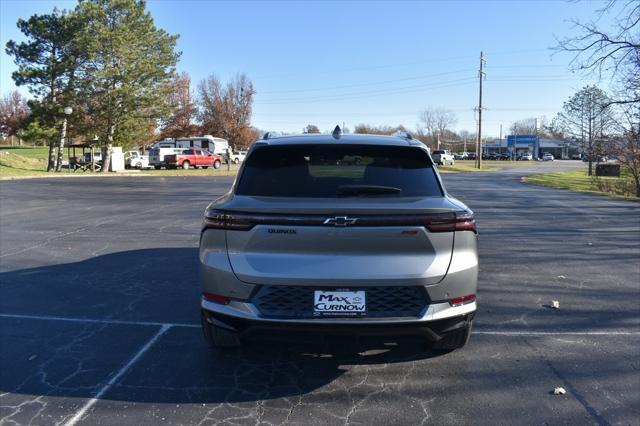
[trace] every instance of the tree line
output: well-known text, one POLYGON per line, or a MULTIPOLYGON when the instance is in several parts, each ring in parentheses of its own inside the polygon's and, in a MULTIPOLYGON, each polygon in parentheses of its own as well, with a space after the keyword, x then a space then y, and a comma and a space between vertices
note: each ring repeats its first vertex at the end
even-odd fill
MULTIPOLYGON (((242 73, 225 83, 213 74, 199 82, 193 91, 189 74, 175 72, 181 53, 175 49, 178 35, 172 35, 156 26, 143 0, 84 0, 72 10, 54 10, 49 14, 33 16, 16 24, 27 40, 23 42, 8 41, 6 50, 18 67, 12 76, 17 86, 26 86, 32 97, 27 103, 17 91, 0 99, 0 133, 6 136, 17 135, 28 141, 45 141, 49 146, 49 171, 60 167, 64 140, 60 135, 65 106, 73 109, 67 121, 74 140, 99 143, 105 150, 104 171, 109 167, 109 149, 114 143, 122 146, 145 145, 158 138, 211 134, 228 139, 236 148, 245 148, 259 137, 260 132, 250 125, 255 91, 251 80, 242 73)), ((612 1, 605 4, 592 21, 573 23, 578 32, 559 41, 556 50, 572 54, 571 69, 584 75, 609 76, 611 89, 608 93, 594 85, 584 87, 571 96, 552 120, 525 118, 512 123, 509 130, 513 134, 530 134, 573 141, 588 156, 591 175, 593 157, 601 153, 613 154, 633 177, 640 197, 640 140, 640 5, 635 2, 623 2, 620 10, 614 8, 620 2, 612 1), (599 27, 611 21, 611 29, 599 27), (610 20, 599 19, 606 14, 612 15, 610 20)), ((456 113, 445 108, 429 106, 420 112, 414 136, 436 149, 442 142, 449 144, 475 144, 476 134, 465 130, 454 130, 457 120, 456 113)), ((356 133, 388 134, 406 130, 404 126, 373 126, 362 123, 353 128, 356 133)), ((319 133, 317 125, 309 124, 303 129, 304 133, 319 133)))
POLYGON ((60 124, 68 122, 68 128, 75 141, 95 143, 103 148, 103 172, 109 169, 110 149, 115 143, 120 146, 145 145, 157 138, 157 130, 164 136, 187 136, 202 132, 229 139, 232 144, 245 145, 256 134, 250 127, 251 106, 254 92, 251 81, 241 74, 224 86, 213 74, 199 85, 199 104, 193 102, 188 75, 175 73, 181 53, 176 49, 177 37, 156 26, 144 0, 85 0, 71 10, 54 9, 51 13, 18 20, 17 25, 26 41, 8 41, 5 52, 12 57, 18 69, 11 75, 16 85, 27 87, 31 97, 27 103, 17 91, 8 95, 0 101, 0 132, 5 136, 16 135, 29 142, 42 141, 49 146, 48 171, 60 169, 65 140, 60 124))

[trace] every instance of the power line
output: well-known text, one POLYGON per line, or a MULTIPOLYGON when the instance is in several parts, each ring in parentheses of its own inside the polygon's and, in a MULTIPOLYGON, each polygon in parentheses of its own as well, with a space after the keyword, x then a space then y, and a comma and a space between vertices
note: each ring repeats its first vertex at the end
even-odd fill
POLYGON ((289 98, 279 99, 272 101, 255 102, 258 105, 274 105, 281 104, 304 103, 321 102, 335 100, 357 99, 375 96, 387 95, 426 91, 434 89, 458 86, 463 86, 472 83, 475 78, 472 77, 468 78, 460 79, 434 84, 407 86, 399 88, 347 93, 348 94, 321 96, 319 97, 289 98))
MULTIPOLYGON (((287 74, 278 74, 263 76, 255 76, 254 79, 264 79, 285 78, 302 75, 306 76, 315 75, 322 75, 340 73, 345 73, 357 71, 364 71, 380 69, 406 67, 411 65, 438 64, 463 60, 473 61, 472 56, 460 56, 441 58, 434 58, 427 60, 380 64, 361 67, 333 69, 312 72, 304 71, 287 74)), ((490 52, 492 56, 514 55, 522 53, 545 52, 549 49, 521 49, 518 50, 490 52)), ((282 62, 281 65, 287 65, 282 62)))
POLYGON ((338 86, 307 89, 297 89, 277 91, 262 91, 258 93, 262 94, 291 93, 336 90, 346 88, 367 86, 384 84, 428 78, 459 73, 473 71, 473 68, 469 68, 465 69, 457 70, 434 74, 430 74, 398 79, 356 84, 338 86))
MULTIPOLYGON (((382 112, 378 111, 366 112, 361 111, 357 112, 350 111, 346 112, 332 112, 330 113, 309 111, 311 112, 281 112, 277 113, 265 112, 253 113, 254 117, 305 117, 309 116, 320 117, 346 116, 353 117, 388 116, 399 116, 416 115, 418 111, 404 111, 382 112)), ((494 108, 484 106, 484 112, 507 112, 552 111, 558 111, 560 108, 542 107, 512 108, 508 107, 500 107, 494 108)), ((455 112, 473 112, 475 108, 447 108, 447 110, 455 112)))
POLYGON ((366 71, 378 69, 405 67, 412 65, 416 65, 440 63, 463 60, 469 60, 472 58, 468 56, 458 56, 456 57, 442 58, 438 60, 427 60, 399 63, 374 65, 361 67, 335 69, 312 72, 303 72, 287 74, 281 74, 269 76, 257 76, 256 79, 266 79, 288 77, 300 75, 310 76, 311 75, 322 75, 340 73, 345 73, 357 71, 366 71))

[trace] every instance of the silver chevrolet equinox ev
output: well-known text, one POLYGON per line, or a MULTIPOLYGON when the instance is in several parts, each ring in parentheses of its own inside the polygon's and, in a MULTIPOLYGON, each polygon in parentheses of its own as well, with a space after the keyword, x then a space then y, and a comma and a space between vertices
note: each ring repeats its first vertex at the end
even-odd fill
POLYGON ((424 336, 435 349, 450 350, 464 346, 470 336, 476 305, 478 262, 476 225, 472 211, 458 200, 448 195, 425 145, 409 136, 345 135, 335 132, 331 135, 302 135, 271 138, 267 135, 252 146, 230 191, 210 204, 206 209, 200 241, 199 256, 202 278, 201 318, 205 338, 215 347, 238 346, 243 339, 271 338, 282 333, 286 339, 297 333, 305 336, 338 334, 345 335, 424 336))

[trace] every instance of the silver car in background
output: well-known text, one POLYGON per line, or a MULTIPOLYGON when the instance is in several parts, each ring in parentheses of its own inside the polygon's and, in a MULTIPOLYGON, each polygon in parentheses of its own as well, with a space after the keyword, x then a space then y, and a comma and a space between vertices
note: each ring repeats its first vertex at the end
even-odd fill
POLYGON ((307 135, 266 138, 256 142, 248 154, 230 191, 207 206, 200 242, 199 256, 202 278, 201 317, 204 336, 216 347, 238 346, 242 340, 296 334, 307 336, 335 334, 349 335, 424 336, 437 349, 450 350, 464 346, 469 337, 475 312, 478 265, 476 225, 472 211, 461 202, 447 194, 425 145, 409 136, 343 135, 335 132, 331 135, 307 135))

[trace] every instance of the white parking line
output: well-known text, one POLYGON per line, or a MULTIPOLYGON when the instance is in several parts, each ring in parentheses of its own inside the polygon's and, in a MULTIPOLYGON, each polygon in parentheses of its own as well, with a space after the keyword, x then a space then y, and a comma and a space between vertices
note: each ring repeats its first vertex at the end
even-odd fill
POLYGON ((9 318, 34 320, 57 321, 83 323, 89 323, 115 325, 126 325, 149 326, 166 326, 175 327, 196 328, 200 328, 200 324, 176 323, 166 323, 150 321, 132 321, 128 320, 106 319, 74 318, 69 317, 47 316, 34 315, 12 314, 0 314, 0 318, 9 318))
MULTIPOLYGON (((115 325, 129 325, 144 326, 190 328, 201 328, 200 324, 178 323, 168 323, 149 321, 133 321, 127 320, 105 319, 75 318, 69 317, 14 314, 0 314, 0 318, 6 318, 49 321, 56 321, 82 323, 89 323, 115 325)), ((486 330, 474 328, 473 334, 482 335, 523 336, 547 336, 564 335, 568 336, 572 335, 597 336, 640 336, 640 331, 605 330, 591 331, 544 331, 526 330, 518 331, 496 330, 486 330)))
POLYGON ((112 385, 116 383, 139 358, 164 334, 168 330, 173 326, 167 324, 161 326, 160 330, 133 356, 116 374, 112 376, 110 380, 99 390, 97 394, 78 410, 70 420, 65 423, 65 426, 74 426, 97 401, 110 389, 112 385))
POLYGON ((636 335, 640 336, 640 331, 619 331, 615 330, 607 331, 560 331, 556 332, 536 331, 512 331, 490 330, 475 330, 474 328, 472 334, 498 335, 509 336, 547 336, 564 335, 568 336, 573 335, 582 336, 580 335, 591 336, 615 336, 636 335))

